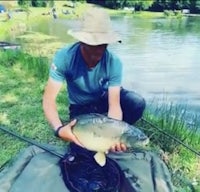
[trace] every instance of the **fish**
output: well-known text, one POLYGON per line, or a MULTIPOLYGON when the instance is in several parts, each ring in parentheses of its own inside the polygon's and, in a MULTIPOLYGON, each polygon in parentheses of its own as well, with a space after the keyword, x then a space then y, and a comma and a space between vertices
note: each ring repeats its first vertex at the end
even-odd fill
POLYGON ((124 143, 128 149, 140 148, 146 146, 149 142, 149 138, 145 135, 143 131, 136 127, 125 122, 126 121, 118 120, 114 119, 102 114, 94 113, 88 113, 90 114, 85 114, 74 117, 77 121, 75 125, 72 130, 73 133, 84 147, 88 150, 95 151, 94 159, 99 165, 103 167, 106 163, 106 155, 111 147, 117 143, 124 143))

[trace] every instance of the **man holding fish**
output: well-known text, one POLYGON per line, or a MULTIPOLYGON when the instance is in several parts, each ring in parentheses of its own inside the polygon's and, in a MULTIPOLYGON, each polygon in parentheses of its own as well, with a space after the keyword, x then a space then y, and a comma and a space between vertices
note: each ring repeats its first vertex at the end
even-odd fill
MULTIPOLYGON (((79 41, 77 42, 66 46, 57 51, 54 57, 50 71, 50 75, 45 90, 43 98, 43 108, 47 119, 55 131, 56 135, 64 140, 73 142, 81 146, 85 147, 72 132, 73 128, 76 124, 76 116, 84 114, 94 113, 105 114, 110 118, 117 120, 122 120, 130 124, 135 123, 142 115, 145 108, 145 100, 138 94, 132 91, 128 91, 121 86, 122 82, 122 64, 118 56, 111 52, 108 48, 108 44, 117 42, 121 42, 120 37, 112 29, 110 17, 103 9, 97 8, 90 8, 85 13, 81 22, 82 25, 80 30, 76 31, 70 31, 67 33, 79 41), (66 125, 63 125, 58 113, 56 105, 56 99, 64 81, 67 81, 67 88, 69 103, 69 114, 72 121, 66 125)), ((128 148, 124 143, 118 142, 110 147, 110 151, 124 151, 128 148)))

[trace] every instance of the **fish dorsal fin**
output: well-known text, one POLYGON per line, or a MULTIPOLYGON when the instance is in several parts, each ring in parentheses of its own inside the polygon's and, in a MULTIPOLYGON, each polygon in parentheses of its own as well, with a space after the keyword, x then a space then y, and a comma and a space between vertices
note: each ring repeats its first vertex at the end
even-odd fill
POLYGON ((106 158, 105 153, 101 152, 97 152, 94 156, 94 158, 99 165, 103 167, 104 166, 106 162, 106 158))

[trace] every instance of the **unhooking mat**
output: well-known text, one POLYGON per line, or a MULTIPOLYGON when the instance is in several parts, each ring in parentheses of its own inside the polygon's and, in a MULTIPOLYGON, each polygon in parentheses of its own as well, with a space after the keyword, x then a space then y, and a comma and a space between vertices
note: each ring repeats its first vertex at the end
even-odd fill
MULTIPOLYGON (((30 146, 21 152, 10 162, 8 166, 3 169, 0 173, 0 192, 66 192, 70 192, 66 187, 62 179, 60 168, 58 165, 59 158, 35 146, 30 146)), ((168 169, 162 160, 155 154, 151 152, 145 151, 136 151, 138 152, 126 153, 112 153, 108 155, 111 158, 117 162, 125 174, 126 180, 130 187, 124 192, 173 192, 173 186, 171 181, 170 174, 168 169)), ((54 150, 64 155, 66 153, 66 149, 51 146, 52 150, 54 150)))

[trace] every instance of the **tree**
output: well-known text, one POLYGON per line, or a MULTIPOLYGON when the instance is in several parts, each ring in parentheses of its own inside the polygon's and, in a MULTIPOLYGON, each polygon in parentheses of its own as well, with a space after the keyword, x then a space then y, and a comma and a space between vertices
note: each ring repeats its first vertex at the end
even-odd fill
POLYGON ((200 13, 200 0, 197 0, 196 3, 196 7, 197 13, 200 13))
POLYGON ((109 8, 116 9, 120 8, 120 4, 121 6, 120 0, 105 0, 105 6, 109 8))
POLYGON ((152 5, 154 1, 152 0, 145 1, 143 0, 126 0, 126 4, 128 4, 125 6, 132 7, 136 8, 134 9, 140 11, 142 10, 146 10, 150 8, 148 7, 152 7, 150 6, 152 5))
POLYGON ((45 0, 31 0, 31 5, 34 7, 46 7, 47 5, 47 1, 45 0))
POLYGON ((166 9, 170 10, 174 10, 179 9, 177 10, 186 9, 190 9, 190 12, 193 13, 200 13, 200 0, 154 0, 153 4, 150 9, 150 10, 155 11, 162 11, 166 9))
POLYGON ((200 13, 200 0, 190 0, 190 11, 193 13, 200 13))
POLYGON ((88 3, 92 3, 108 7, 108 8, 117 9, 127 7, 136 7, 140 10, 145 10, 149 8, 152 4, 155 1, 153 0, 144 0, 146 1, 142 0, 87 0, 88 3))
POLYGON ((18 0, 18 5, 23 6, 30 5, 30 0, 18 0))

